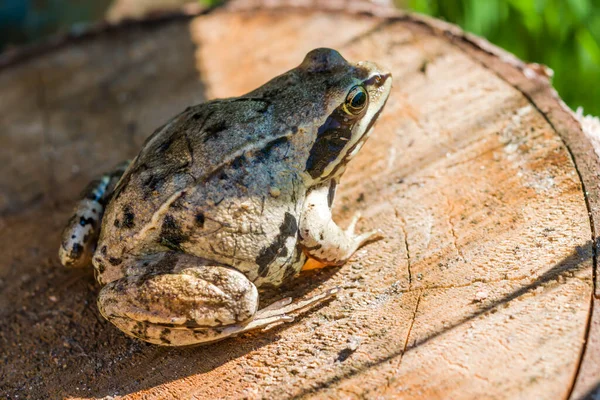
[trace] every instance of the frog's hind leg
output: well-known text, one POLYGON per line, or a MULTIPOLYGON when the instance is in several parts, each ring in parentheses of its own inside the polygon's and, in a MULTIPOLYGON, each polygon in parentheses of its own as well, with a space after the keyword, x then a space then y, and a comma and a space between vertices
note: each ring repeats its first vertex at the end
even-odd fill
POLYGON ((95 249, 105 205, 112 193, 117 183, 129 165, 129 160, 120 164, 112 171, 91 182, 82 193, 81 198, 74 209, 73 214, 63 231, 61 243, 59 250, 59 259, 64 266, 77 268, 90 265, 92 256, 95 249))
POLYGON ((169 346, 180 346, 202 344, 216 341, 244 332, 294 320, 286 313, 307 307, 335 294, 328 292, 315 298, 290 305, 291 299, 284 299, 258 312, 258 292, 256 286, 237 270, 224 266, 190 266, 189 260, 194 257, 180 254, 169 272, 125 277, 107 284, 101 291, 98 298, 98 306, 102 315, 125 333, 150 343, 169 346))

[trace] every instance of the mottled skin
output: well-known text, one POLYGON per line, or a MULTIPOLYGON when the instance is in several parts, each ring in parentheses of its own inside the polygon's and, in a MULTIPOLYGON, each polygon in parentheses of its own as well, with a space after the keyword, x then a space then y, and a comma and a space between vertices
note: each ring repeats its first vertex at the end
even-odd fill
POLYGON ((287 313, 322 300, 336 292, 331 291, 302 303, 291 304, 287 298, 258 312, 258 288, 278 286, 301 270, 308 255, 328 265, 343 264, 358 248, 377 233, 354 235, 354 221, 348 230, 341 230, 331 218, 331 207, 336 185, 348 162, 361 147, 390 92, 391 76, 373 63, 350 64, 333 49, 317 49, 309 53, 301 65, 241 97, 213 101, 187 108, 150 136, 124 173, 113 192, 108 186, 93 186, 90 192, 102 193, 93 205, 102 224, 98 239, 91 229, 87 236, 79 233, 87 225, 75 223, 90 212, 90 204, 82 200, 64 234, 60 254, 63 264, 77 266, 89 262, 90 251, 73 251, 80 248, 91 249, 98 242, 92 259, 98 282, 104 286, 97 299, 101 314, 126 333, 149 342, 164 345, 185 345, 209 342, 249 330, 292 319, 287 313), (111 195, 102 218, 102 205, 111 195))

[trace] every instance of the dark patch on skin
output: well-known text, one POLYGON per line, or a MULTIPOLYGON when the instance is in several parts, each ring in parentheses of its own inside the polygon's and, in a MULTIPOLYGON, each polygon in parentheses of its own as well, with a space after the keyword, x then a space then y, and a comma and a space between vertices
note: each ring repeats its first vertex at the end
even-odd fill
POLYGON ((229 127, 226 120, 218 120, 212 124, 203 127, 202 134, 203 132, 203 141, 206 142, 209 140, 217 138, 218 134, 228 129, 229 127))
POLYGON ((329 208, 331 208, 334 200, 337 185, 337 181, 334 179, 332 179, 330 183, 327 200, 329 208))
POLYGON ((103 273, 105 272, 105 267, 103 263, 101 262, 97 262, 96 265, 97 263, 97 268, 98 272, 103 273))
POLYGON ((123 216, 122 227, 127 229, 131 229, 135 226, 134 219, 135 219, 135 215, 130 205, 125 205, 123 208, 123 216))
MULTIPOLYGON (((308 247, 310 246, 305 247, 303 248, 307 251, 314 251, 318 250, 322 248, 322 245, 320 244, 315 244, 317 245, 308 247)), ((321 239, 322 241, 322 238, 321 239)))
MULTIPOLYGON (((322 173, 326 168, 330 164, 337 159, 343 150, 343 138, 341 143, 338 134, 337 129, 347 130, 349 136, 355 124, 364 116, 364 112, 355 116, 351 116, 345 113, 342 104, 329 116, 324 125, 319 128, 317 139, 311 150, 307 164, 307 170, 314 179, 322 177, 322 173), (344 117, 348 118, 347 123, 343 119, 344 117), (340 128, 336 128, 336 124, 340 124, 340 128)), ((364 141, 366 136, 381 113, 385 105, 385 102, 370 120, 360 139, 350 148, 346 150, 344 156, 333 169, 329 176, 334 176, 340 168, 348 163, 348 155, 352 153, 354 149, 364 141)), ((363 82, 364 87, 376 86, 380 88, 391 75, 377 75, 363 82)), ((368 70, 361 68, 356 68, 357 71, 361 71, 365 77, 369 74, 368 70)))
POLYGON ((107 252, 107 246, 105 245, 103 246, 102 247, 100 251, 102 255, 106 256, 107 252))
POLYGON ((151 197, 153 193, 158 192, 166 182, 173 180, 173 178, 180 174, 184 174, 188 172, 189 162, 187 161, 181 162, 177 165, 173 165, 173 161, 163 161, 164 165, 152 169, 150 174, 142 182, 143 198, 146 200, 151 197))
MULTIPOLYGON (((210 328, 210 325, 201 325, 197 323, 194 319, 186 319, 186 321, 184 323, 177 325, 178 327, 195 328, 210 328)), ((217 307, 224 307, 224 305, 220 304, 218 304, 217 307)))
POLYGON ((120 227, 120 223, 119 219, 115 219, 113 225, 118 228, 120 227))
MULTIPOLYGON (((341 161, 333 170, 330 175, 335 175, 339 169, 339 168, 348 163, 348 155, 352 153, 355 148, 363 142, 364 142, 366 135, 370 130, 376 121, 383 110, 385 105, 385 102, 378 111, 373 116, 369 122, 364 132, 362 137, 346 152, 346 155, 341 161)), ((383 80, 387 79, 387 77, 383 80)), ((387 98, 386 101, 387 103, 387 98)))
POLYGON ((205 217, 204 213, 200 212, 196 214, 195 219, 196 225, 197 225, 201 228, 203 228, 205 223, 205 217))
POLYGON ((122 263, 122 259, 121 258, 111 257, 108 260, 111 265, 116 266, 121 264, 122 263))
POLYGON ((160 144, 157 150, 160 153, 162 153, 168 150, 173 142, 173 137, 171 136, 167 136, 167 139, 160 144))
POLYGON ((257 160, 263 162, 269 159, 274 148, 278 148, 279 146, 286 145, 289 141, 288 137, 283 136, 269 142, 258 152, 257 156, 257 160))
POLYGON ((89 224, 93 225, 95 223, 95 219, 91 217, 89 218, 84 218, 82 215, 79 220, 79 224, 82 226, 85 226, 89 224))
POLYGON ((189 236, 184 234, 179 225, 175 221, 174 217, 171 215, 166 215, 163 220, 162 227, 161 225, 160 242, 161 244, 170 249, 179 251, 181 243, 186 242, 189 238, 189 236))
POLYGON ((69 256, 71 259, 79 259, 83 253, 84 249, 82 245, 78 243, 74 243, 73 245, 70 253, 69 256))
POLYGON ((285 245, 287 238, 296 236, 298 231, 298 227, 296 219, 293 215, 286 211, 283 223, 281 224, 279 233, 271 244, 261 250, 255 261, 259 265, 258 275, 262 277, 267 277, 269 270, 269 265, 278 257, 283 257, 287 256, 287 248, 285 245))
POLYGON ((183 210, 187 212, 189 203, 187 197, 186 199, 187 192, 185 191, 181 191, 179 197, 171 203, 170 209, 173 210, 183 210))
POLYGON ((303 255, 304 254, 300 243, 297 243, 295 250, 295 255, 294 260, 287 265, 284 273, 282 282, 290 279, 295 276, 298 271, 300 270, 301 266, 299 266, 303 255))
POLYGON ((234 158, 234 159, 231 163, 231 167, 236 170, 239 170, 247 161, 245 155, 246 154, 243 154, 239 156, 234 158))
POLYGON ((338 158, 351 138, 352 134, 352 130, 361 115, 357 116, 353 116, 348 114, 343 110, 343 106, 339 106, 332 113, 318 130, 316 139, 310 151, 306 166, 307 171, 313 179, 321 177, 328 166, 338 158))
POLYGON ((167 344, 171 344, 171 342, 168 338, 169 334, 170 336, 171 330, 168 328, 164 328, 161 332, 160 337, 161 343, 167 344))
POLYGON ((170 173, 161 173, 155 172, 149 176, 142 182, 144 193, 144 199, 147 199, 165 180, 170 173))
POLYGON ((138 321, 135 325, 136 326, 132 329, 132 333, 137 337, 141 339, 147 339, 147 335, 146 333, 147 327, 145 323, 143 322, 138 321))

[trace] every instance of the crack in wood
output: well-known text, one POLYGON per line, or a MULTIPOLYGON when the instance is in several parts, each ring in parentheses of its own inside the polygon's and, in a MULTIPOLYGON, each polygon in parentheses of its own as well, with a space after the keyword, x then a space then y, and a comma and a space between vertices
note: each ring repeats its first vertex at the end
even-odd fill
POLYGON ((413 326, 416 320, 417 315, 419 306, 424 290, 420 290, 418 295, 410 324, 407 333, 405 342, 403 347, 402 352, 400 355, 400 363, 402 359, 408 348, 408 345, 410 338, 413 326))
POLYGON ((446 202, 449 212, 445 215, 447 215, 447 221, 450 227, 450 232, 453 239, 452 243, 455 250, 458 256, 466 263, 467 261, 462 251, 458 245, 458 237, 456 233, 455 226, 452 217, 454 213, 454 205, 449 200, 448 196, 442 192, 442 196, 443 196, 446 202))
POLYGON ((397 218, 401 221, 401 225, 400 225, 403 235, 405 248, 407 256, 407 268, 408 272, 409 290, 412 286, 412 280, 411 261, 411 257, 410 252, 407 232, 406 225, 406 220, 399 211, 395 208, 395 213, 397 218))

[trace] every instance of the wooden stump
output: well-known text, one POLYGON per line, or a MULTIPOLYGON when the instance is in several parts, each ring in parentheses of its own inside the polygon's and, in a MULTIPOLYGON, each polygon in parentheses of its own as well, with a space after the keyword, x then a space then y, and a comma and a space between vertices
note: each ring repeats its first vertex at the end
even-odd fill
POLYGON ((5 257, 0 266, 0 393, 3 397, 58 398, 127 395, 131 398, 378 398, 478 399, 487 398, 582 398, 598 384, 600 321, 588 325, 593 306, 594 233, 598 231, 598 162, 578 123, 551 90, 543 68, 525 64, 450 25, 356 2, 295 1, 291 7, 274 0, 263 6, 244 1, 196 16, 178 16, 101 28, 87 35, 0 57, 0 155, 0 252, 5 257), (344 289, 337 299, 269 332, 248 334, 205 347, 178 349, 159 348, 128 338, 100 317, 94 302, 99 289, 90 272, 61 269, 56 256, 60 232, 81 189, 93 177, 134 154, 154 128, 187 106, 210 98, 240 95, 299 63, 307 51, 322 46, 337 48, 348 60, 373 60, 393 71, 394 89, 372 136, 347 171, 338 192, 335 215, 342 226, 357 209, 364 213, 360 229, 381 228, 386 239, 363 248, 344 267, 308 272, 272 296, 306 296, 338 285, 344 289), (589 325, 593 344, 583 356, 589 325))

